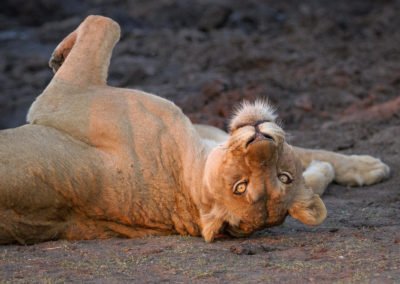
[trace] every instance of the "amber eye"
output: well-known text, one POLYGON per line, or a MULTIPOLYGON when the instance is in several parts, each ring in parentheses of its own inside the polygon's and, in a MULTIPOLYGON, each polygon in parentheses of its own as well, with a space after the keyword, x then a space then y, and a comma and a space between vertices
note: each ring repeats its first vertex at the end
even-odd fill
POLYGON ((247 188, 247 181, 241 181, 237 183, 236 183, 233 190, 233 193, 237 195, 240 195, 246 192, 247 188))
POLYGON ((289 184, 292 183, 293 179, 288 173, 285 172, 280 174, 279 173, 278 177, 281 182, 285 184, 289 184))

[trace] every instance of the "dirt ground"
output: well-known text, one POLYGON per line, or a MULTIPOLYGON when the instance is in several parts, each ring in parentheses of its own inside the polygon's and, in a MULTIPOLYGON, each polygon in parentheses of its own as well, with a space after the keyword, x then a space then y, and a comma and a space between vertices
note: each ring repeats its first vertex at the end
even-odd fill
POLYGON ((296 1, 162 0, 132 1, 115 0, 67 1, 40 0, 36 1, 6 0, 0 2, 0 129, 23 125, 28 107, 53 76, 46 64, 55 45, 88 14, 109 15, 120 23, 123 30, 122 39, 115 50, 110 72, 110 85, 142 89, 173 100, 195 122, 207 123, 224 128, 234 106, 242 100, 268 97, 277 107, 285 128, 291 135, 291 144, 327 149, 349 154, 362 153, 379 157, 391 167, 392 175, 388 181, 372 186, 352 189, 332 184, 323 198, 328 210, 328 218, 320 227, 309 228, 289 218, 283 225, 260 232, 247 239, 223 239, 208 245, 200 238, 173 236, 131 240, 119 239, 71 242, 57 241, 28 246, 0 246, 0 282, 9 283, 93 282, 98 283, 130 282, 145 283, 173 282, 242 283, 332 283, 400 283, 400 102, 400 1, 345 0, 331 1, 296 1))

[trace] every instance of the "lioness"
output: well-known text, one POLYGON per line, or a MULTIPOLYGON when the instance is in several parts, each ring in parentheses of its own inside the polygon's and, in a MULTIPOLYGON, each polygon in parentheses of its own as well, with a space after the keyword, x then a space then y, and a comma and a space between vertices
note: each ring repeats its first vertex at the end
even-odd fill
POLYGON ((231 121, 229 134, 209 126, 194 126, 178 107, 164 99, 141 91, 116 88, 105 85, 112 50, 120 35, 119 26, 113 20, 100 16, 90 16, 57 46, 50 61, 56 75, 31 107, 28 114, 28 125, 0 132, 0 244, 16 242, 24 244, 63 238, 68 240, 106 238, 119 236, 132 238, 153 235, 182 234, 203 237, 209 243, 221 232, 237 236, 246 236, 257 230, 282 223, 288 214, 308 225, 318 225, 326 218, 326 208, 319 196, 332 180, 345 185, 359 185, 377 183, 388 176, 389 168, 379 160, 368 156, 346 156, 324 151, 306 150, 290 146, 285 140, 285 132, 275 122, 276 115, 267 103, 244 104, 231 121))

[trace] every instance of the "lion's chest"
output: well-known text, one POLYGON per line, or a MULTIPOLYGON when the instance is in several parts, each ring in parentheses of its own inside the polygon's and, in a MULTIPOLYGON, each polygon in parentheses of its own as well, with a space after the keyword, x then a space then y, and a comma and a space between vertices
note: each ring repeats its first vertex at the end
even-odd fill
MULTIPOLYGON (((127 111, 115 119, 124 122, 117 127, 113 127, 112 135, 104 133, 97 137, 106 137, 106 139, 100 139, 102 149, 108 153, 110 158, 107 167, 110 174, 110 184, 113 184, 113 192, 125 215, 129 214, 131 222, 134 224, 173 230, 178 198, 182 201, 182 186, 181 182, 182 168, 182 150, 179 143, 184 136, 185 126, 179 127, 179 123, 170 112, 162 113, 163 110, 154 109, 138 104, 126 104, 127 111), (175 131, 177 125, 181 131, 175 131), (176 125, 171 127, 172 122, 176 125)), ((103 120, 103 126, 96 129, 109 129, 111 125, 105 127, 104 124, 111 124, 110 120, 103 120)), ((189 211, 183 203, 182 211, 189 211)), ((186 212, 187 216, 191 212, 186 212)))

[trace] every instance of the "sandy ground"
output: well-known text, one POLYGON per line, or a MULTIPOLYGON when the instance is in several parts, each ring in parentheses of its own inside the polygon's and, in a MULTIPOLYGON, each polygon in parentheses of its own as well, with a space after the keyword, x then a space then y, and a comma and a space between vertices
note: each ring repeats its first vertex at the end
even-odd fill
POLYGON ((28 246, 0 246, 0 281, 9 283, 54 282, 141 282, 276 283, 330 282, 389 283, 400 282, 400 110, 399 88, 400 84, 400 1, 302 1, 302 5, 295 1, 183 1, 71 1, 67 4, 49 0, 39 0, 34 5, 23 1, 1 1, 0 10, 0 128, 15 127, 24 123, 27 108, 52 77, 47 61, 56 44, 88 14, 108 15, 119 21, 123 29, 122 39, 115 50, 110 72, 110 85, 143 89, 173 100, 195 122, 207 123, 224 128, 234 106, 242 100, 268 97, 278 108, 280 116, 295 145, 327 149, 349 154, 358 153, 374 155, 387 163, 392 169, 392 177, 383 183, 361 188, 348 188, 332 184, 324 196, 329 218, 320 226, 313 228, 304 226, 289 218, 283 225, 260 232, 247 239, 223 239, 208 245, 200 238, 174 236, 129 240, 119 239, 74 242, 58 241, 28 246))

